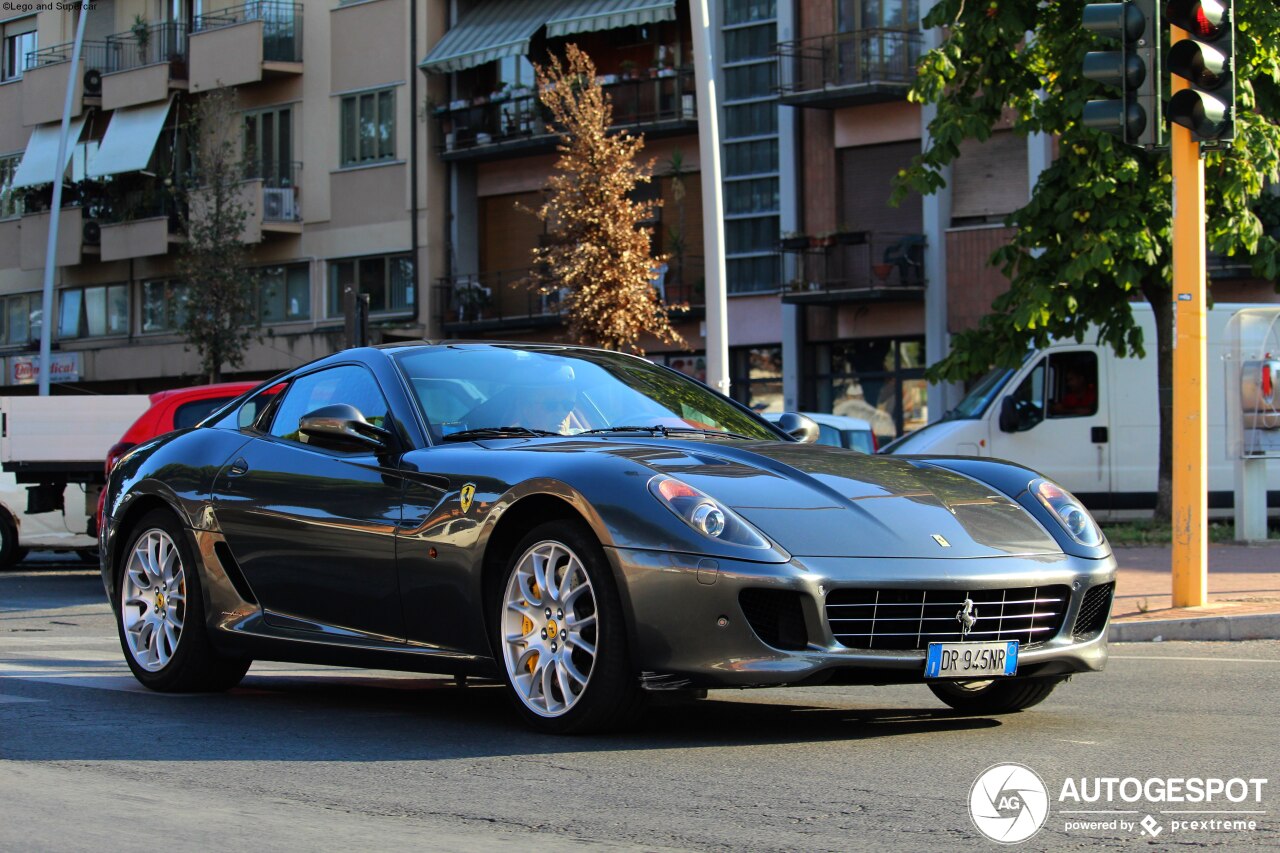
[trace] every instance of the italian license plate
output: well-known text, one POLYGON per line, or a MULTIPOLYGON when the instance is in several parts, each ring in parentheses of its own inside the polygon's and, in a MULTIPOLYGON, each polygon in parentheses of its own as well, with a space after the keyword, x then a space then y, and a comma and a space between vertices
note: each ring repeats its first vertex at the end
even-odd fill
POLYGON ((1014 675, 1016 671, 1019 645, 1018 641, 999 642, 930 643, 927 652, 925 678, 982 678, 1014 675))

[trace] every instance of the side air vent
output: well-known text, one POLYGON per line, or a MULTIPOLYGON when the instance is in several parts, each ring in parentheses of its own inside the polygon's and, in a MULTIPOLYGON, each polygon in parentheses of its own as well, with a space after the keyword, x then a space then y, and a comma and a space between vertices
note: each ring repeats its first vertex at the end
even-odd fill
POLYGON ((748 588, 741 591, 739 595, 740 605, 749 624, 762 641, 775 648, 786 650, 802 650, 807 647, 808 639, 800 598, 801 593, 791 591, 748 588))
POLYGON ((239 596, 245 601, 256 606, 258 602, 233 555, 229 547, 225 541, 219 541, 214 546, 214 551, 226 575, 239 596))
POLYGON ((1115 586, 1114 582, 1093 586, 1085 593, 1073 630, 1073 638, 1078 641, 1089 640, 1098 637, 1105 628, 1110 614, 1115 586))

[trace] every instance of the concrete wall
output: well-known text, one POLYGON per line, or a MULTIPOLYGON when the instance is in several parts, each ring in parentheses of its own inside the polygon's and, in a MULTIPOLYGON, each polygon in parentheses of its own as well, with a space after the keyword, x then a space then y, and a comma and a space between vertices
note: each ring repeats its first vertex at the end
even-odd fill
POLYGON ((105 262, 165 254, 169 248, 168 217, 160 217, 123 223, 105 224, 101 225, 100 259, 105 262))
MULTIPOLYGON (((21 219, 20 265, 23 270, 39 270, 44 268, 51 216, 48 212, 26 215, 21 219)), ((81 258, 82 216, 80 208, 64 208, 60 218, 56 257, 57 266, 67 266, 79 263, 81 258)))
POLYGON ((170 88, 170 68, 168 63, 164 62, 104 75, 102 81, 102 110, 111 110, 163 100, 169 96, 170 88))
POLYGON ((224 86, 235 86, 262 80, 263 44, 263 22, 251 21, 215 29, 192 33, 189 39, 189 87, 192 92, 206 91, 224 86))

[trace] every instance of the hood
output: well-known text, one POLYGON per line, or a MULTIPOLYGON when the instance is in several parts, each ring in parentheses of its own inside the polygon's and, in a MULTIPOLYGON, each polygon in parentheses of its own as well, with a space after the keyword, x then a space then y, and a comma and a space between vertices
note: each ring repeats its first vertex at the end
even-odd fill
POLYGON ((786 443, 717 443, 691 447, 692 442, 646 443, 623 453, 653 469, 681 479, 730 506, 793 555, 901 558, 975 558, 1009 556, 1058 555, 1062 551, 1049 533, 1014 500, 976 479, 918 461, 885 456, 870 456, 832 447, 786 443))

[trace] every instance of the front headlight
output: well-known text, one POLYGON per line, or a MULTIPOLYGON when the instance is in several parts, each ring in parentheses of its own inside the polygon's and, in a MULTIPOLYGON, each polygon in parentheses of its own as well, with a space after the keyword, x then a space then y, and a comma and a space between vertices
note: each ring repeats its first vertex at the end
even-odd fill
POLYGON ((1101 545, 1103 541, 1103 534, 1091 515, 1075 497, 1059 486, 1045 479, 1037 479, 1029 482, 1028 489, 1055 517, 1070 536, 1078 543, 1089 547, 1101 545))
POLYGON ((653 495, 692 528, 709 538, 746 547, 765 549, 770 547, 769 542, 753 527, 729 508, 697 489, 677 479, 664 475, 657 475, 650 480, 648 486, 653 495))

